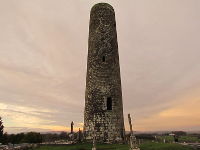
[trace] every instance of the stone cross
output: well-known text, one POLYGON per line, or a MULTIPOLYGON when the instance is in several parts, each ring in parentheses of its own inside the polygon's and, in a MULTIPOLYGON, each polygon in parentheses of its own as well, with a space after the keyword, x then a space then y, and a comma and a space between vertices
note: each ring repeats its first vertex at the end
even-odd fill
POLYGON ((92 150, 96 150, 96 135, 95 126, 93 122, 93 145, 92 150))
POLYGON ((133 135, 132 125, 131 118, 130 114, 128 114, 128 118, 129 122, 130 130, 131 135, 133 135))
POLYGON ((128 117, 130 129, 130 150, 141 150, 137 147, 137 143, 136 138, 133 133, 132 125, 131 118, 130 114, 128 114, 128 117))
POLYGON ((74 123, 72 120, 71 125, 71 135, 73 133, 73 129, 74 123))
POLYGON ((78 141, 81 142, 82 140, 81 133, 82 135, 81 129, 79 127, 78 136, 78 141))

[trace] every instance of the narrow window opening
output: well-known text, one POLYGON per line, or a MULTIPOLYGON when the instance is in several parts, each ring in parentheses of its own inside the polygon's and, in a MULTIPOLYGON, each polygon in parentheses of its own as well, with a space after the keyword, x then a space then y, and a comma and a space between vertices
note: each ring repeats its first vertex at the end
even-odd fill
POLYGON ((112 99, 113 98, 109 97, 107 99, 107 110, 112 110, 112 99))
POLYGON ((105 56, 103 56, 102 59, 103 62, 105 62, 105 56))

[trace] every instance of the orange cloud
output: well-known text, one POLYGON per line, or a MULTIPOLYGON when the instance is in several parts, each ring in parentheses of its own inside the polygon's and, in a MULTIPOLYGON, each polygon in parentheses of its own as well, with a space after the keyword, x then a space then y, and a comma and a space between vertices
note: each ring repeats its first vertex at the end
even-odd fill
POLYGON ((151 116, 147 118, 146 118, 136 121, 136 130, 168 130, 179 129, 183 129, 187 128, 188 130, 192 130, 192 127, 200 126, 200 110, 199 112, 200 104, 200 98, 190 98, 192 99, 187 99, 183 101, 180 101, 175 105, 169 108, 151 116))
MULTIPOLYGON (((71 127, 63 126, 54 126, 48 125, 50 126, 40 126, 39 128, 47 130, 45 129, 47 129, 51 131, 67 131, 67 132, 71 131, 71 127)), ((77 126, 73 128, 75 132, 79 130, 79 127, 82 131, 82 126, 77 126)))

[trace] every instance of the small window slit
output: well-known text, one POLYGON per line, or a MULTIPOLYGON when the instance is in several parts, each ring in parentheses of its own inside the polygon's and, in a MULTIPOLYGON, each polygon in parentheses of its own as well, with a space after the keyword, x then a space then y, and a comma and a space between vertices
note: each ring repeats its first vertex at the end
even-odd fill
POLYGON ((112 98, 111 97, 107 97, 107 110, 112 110, 112 98))
POLYGON ((105 56, 102 57, 102 62, 105 62, 105 56))

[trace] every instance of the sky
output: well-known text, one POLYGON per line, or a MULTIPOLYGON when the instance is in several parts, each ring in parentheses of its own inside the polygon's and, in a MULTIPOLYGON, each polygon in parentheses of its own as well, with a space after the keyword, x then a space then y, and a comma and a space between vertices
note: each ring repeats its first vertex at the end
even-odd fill
POLYGON ((86 75, 86 68, 88 41, 89 20, 90 10, 93 5, 100 2, 106 2, 110 4, 114 7, 116 15, 117 28, 119 51, 125 124, 126 130, 129 130, 127 115, 130 112, 133 119, 133 128, 137 131, 164 131, 169 130, 200 131, 200 34, 200 0, 101 0, 28 0, 0 0, 0 102, 0 115, 3 119, 6 133, 15 133, 33 131, 41 132, 54 131, 69 131, 71 121, 75 122, 75 129, 82 128, 83 124, 83 118, 86 75))

